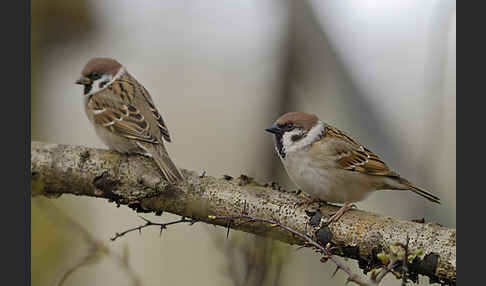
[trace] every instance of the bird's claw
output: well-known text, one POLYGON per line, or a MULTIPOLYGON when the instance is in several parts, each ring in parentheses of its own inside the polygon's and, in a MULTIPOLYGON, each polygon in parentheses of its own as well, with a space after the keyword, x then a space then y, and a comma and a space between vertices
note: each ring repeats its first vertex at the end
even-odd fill
POLYGON ((320 203, 322 202, 326 203, 325 202, 318 198, 306 198, 301 200, 294 205, 297 207, 308 206, 316 202, 320 203))
POLYGON ((332 223, 337 221, 349 210, 354 208, 355 209, 358 207, 354 204, 344 204, 337 212, 330 214, 330 218, 327 220, 326 225, 328 226, 332 223))

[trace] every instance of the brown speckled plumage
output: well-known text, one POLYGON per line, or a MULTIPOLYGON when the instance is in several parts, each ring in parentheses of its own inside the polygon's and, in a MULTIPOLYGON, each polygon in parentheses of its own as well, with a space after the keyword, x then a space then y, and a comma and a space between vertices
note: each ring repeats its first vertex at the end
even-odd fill
POLYGON ((422 188, 411 183, 389 168, 381 158, 356 140, 341 130, 323 122, 315 115, 299 112, 291 112, 281 116, 272 127, 265 130, 274 134, 276 147, 288 175, 299 188, 313 197, 329 202, 336 202, 345 204, 330 220, 336 221, 344 212, 348 210, 352 202, 361 201, 370 193, 377 190, 409 190, 435 203, 440 203, 440 199, 422 188))
POLYGON ((91 79, 85 83, 90 85, 88 90, 92 90, 93 86, 97 87, 97 80, 103 81, 102 75, 110 75, 111 81, 105 78, 103 82, 99 82, 99 89, 85 95, 85 109, 89 119, 94 125, 97 133, 103 141, 112 149, 125 153, 138 153, 153 157, 164 175, 169 182, 175 183, 183 179, 182 175, 169 157, 164 145, 163 140, 170 142, 171 140, 167 126, 156 108, 150 95, 144 87, 115 60, 104 58, 94 58, 87 63, 82 72, 82 76, 91 79))

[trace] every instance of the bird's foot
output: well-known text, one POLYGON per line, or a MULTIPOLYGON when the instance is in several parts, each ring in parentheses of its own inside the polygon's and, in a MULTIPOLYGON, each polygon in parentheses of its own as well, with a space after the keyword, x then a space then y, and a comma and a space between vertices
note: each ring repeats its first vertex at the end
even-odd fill
POLYGON ((334 222, 338 221, 348 210, 355 208, 357 208, 356 205, 348 203, 345 203, 336 213, 332 214, 331 215, 329 219, 327 220, 326 224, 329 225, 334 222))
POLYGON ((308 197, 310 198, 305 198, 296 203, 295 206, 296 206, 300 207, 305 205, 306 207, 313 203, 318 202, 319 204, 323 203, 326 204, 328 203, 318 198, 313 197, 315 198, 308 197))

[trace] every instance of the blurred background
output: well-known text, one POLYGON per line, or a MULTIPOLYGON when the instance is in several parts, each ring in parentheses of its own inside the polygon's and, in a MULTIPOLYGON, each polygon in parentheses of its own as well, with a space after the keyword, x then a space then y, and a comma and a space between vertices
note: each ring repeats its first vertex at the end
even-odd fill
MULTIPOLYGON (((85 0, 73 1, 51 0, 32 0, 32 99, 31 112, 32 140, 106 148, 95 134, 84 113, 81 94, 83 88, 74 84, 85 62, 95 56, 113 57, 119 61, 147 88, 169 127, 174 142, 167 147, 171 156, 180 167, 198 171, 204 170, 211 176, 248 174, 262 183, 275 180, 291 191, 296 188, 287 177, 273 149, 273 138, 263 130, 286 111, 302 111, 316 114, 324 121, 352 134, 362 143, 382 157, 391 167, 416 184, 426 187, 442 199, 442 205, 436 206, 410 192, 376 192, 365 201, 357 204, 358 208, 404 219, 424 218, 455 229, 456 224, 456 2, 451 0, 375 1, 292 1, 274 0, 208 1, 196 0, 174 1, 85 0)), ((77 269, 65 280, 64 285, 314 285, 343 285, 346 277, 341 272, 330 278, 335 267, 331 263, 321 264, 314 252, 232 231, 228 240, 224 229, 201 224, 174 226, 160 236, 158 229, 145 229, 141 235, 132 233, 113 242, 108 239, 116 233, 142 223, 136 213, 124 206, 118 208, 105 200, 64 195, 56 200, 32 198, 32 285, 52 285, 92 253, 92 239, 103 243, 105 251, 89 257, 89 264, 77 269), (122 256, 129 266, 119 264, 116 255, 122 256)), ((178 219, 172 214, 156 217, 146 213, 147 218, 160 222, 178 219)), ((388 276, 383 285, 399 285, 400 281, 388 276)), ((420 284, 427 285, 429 279, 421 278, 420 284)), ((355 260, 347 262, 357 269, 355 260)))

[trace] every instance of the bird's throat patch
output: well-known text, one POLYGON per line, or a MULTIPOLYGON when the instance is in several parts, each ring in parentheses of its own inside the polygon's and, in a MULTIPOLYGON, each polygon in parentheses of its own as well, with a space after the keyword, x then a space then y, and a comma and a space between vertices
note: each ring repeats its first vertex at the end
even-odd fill
POLYGON ((87 95, 92 89, 92 84, 85 84, 84 87, 84 95, 87 95))

